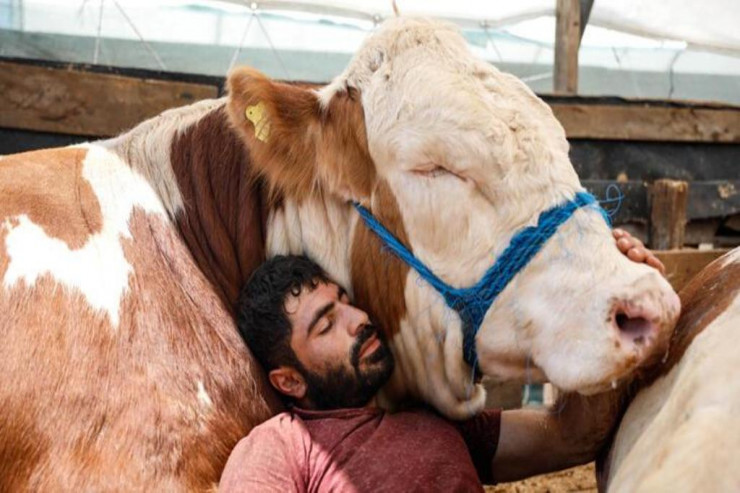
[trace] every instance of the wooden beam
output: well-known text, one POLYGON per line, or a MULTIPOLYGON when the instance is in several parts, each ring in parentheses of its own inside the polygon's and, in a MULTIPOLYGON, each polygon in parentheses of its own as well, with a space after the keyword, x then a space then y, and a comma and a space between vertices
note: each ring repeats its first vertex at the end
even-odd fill
MULTIPOLYGON (((213 82, 166 80, 155 79, 153 75, 135 71, 130 75, 93 72, 87 67, 58 67, 0 61, 0 127, 88 136, 104 136, 113 135, 169 108, 187 104, 199 99, 217 97, 219 86, 224 80, 214 78, 213 82)), ((676 142, 740 143, 740 107, 700 104, 666 104, 625 100, 619 103, 594 102, 592 98, 560 98, 549 102, 555 115, 563 125, 569 139, 625 140, 676 142)), ((187 76, 176 73, 173 78, 187 76)))
MULTIPOLYGON (((717 181, 692 180, 689 185, 686 212, 686 219, 690 221, 736 215, 740 213, 740 180, 715 180, 717 181)), ((600 199, 614 199, 621 194, 622 198, 621 202, 614 200, 605 203, 604 206, 608 211, 620 207, 615 213, 618 220, 648 222, 650 218, 650 206, 648 198, 648 184, 638 180, 619 182, 612 180, 592 180, 586 179, 581 182, 586 189, 600 199), (613 188, 618 187, 619 192, 613 188)))
POLYGON ((687 202, 689 186, 687 182, 667 179, 658 179, 650 187, 650 225, 649 244, 652 249, 667 250, 679 249, 683 246, 685 227, 687 220, 687 202))
POLYGON ((666 277, 676 291, 680 291, 685 285, 707 265, 717 258, 729 251, 729 249, 716 249, 703 251, 690 249, 683 249, 681 250, 659 251, 654 251, 657 257, 663 262, 666 267, 666 277))
POLYGON ((0 62, 0 127, 4 127, 90 136, 108 136, 115 135, 167 109, 192 103, 201 99, 218 97, 217 86, 179 82, 143 79, 106 74, 0 62))
POLYGON ((556 15, 556 29, 554 71, 554 89, 557 94, 576 94, 578 82, 578 54, 580 43, 580 0, 557 0, 556 15))
POLYGON ((740 143, 740 108, 725 108, 721 109, 705 108, 649 106, 553 103, 551 106, 555 115, 564 127, 568 138, 617 140, 676 141, 726 143, 740 143))

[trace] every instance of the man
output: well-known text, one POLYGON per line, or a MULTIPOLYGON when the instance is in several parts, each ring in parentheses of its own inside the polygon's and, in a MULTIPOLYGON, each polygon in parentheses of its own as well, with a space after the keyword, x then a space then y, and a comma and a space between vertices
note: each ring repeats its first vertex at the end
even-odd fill
MULTIPOLYGON (((224 470, 220 486, 221 491, 263 491, 286 492, 321 491, 483 491, 481 482, 507 481, 592 461, 601 443, 607 437, 616 416, 617 404, 612 393, 590 398, 569 396, 557 412, 542 410, 485 411, 469 421, 453 423, 425 408, 388 414, 376 406, 376 393, 389 378, 395 365, 382 332, 372 325, 366 313, 351 305, 346 292, 305 256, 278 257, 268 261, 256 271, 240 295, 239 331, 268 374, 270 382, 292 408, 257 427, 236 446, 224 470)), ((620 250, 635 261, 643 261, 662 270, 662 263, 622 230, 614 232, 620 250)))

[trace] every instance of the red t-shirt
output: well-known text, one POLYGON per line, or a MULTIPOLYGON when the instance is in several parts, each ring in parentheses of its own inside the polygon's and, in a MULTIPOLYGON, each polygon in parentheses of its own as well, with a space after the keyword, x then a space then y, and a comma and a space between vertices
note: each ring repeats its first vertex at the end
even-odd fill
POLYGON ((500 423, 500 410, 485 411, 469 421, 451 422, 427 410, 388 413, 376 408, 343 409, 330 411, 308 411, 295 409, 278 415, 252 430, 233 450, 222 475, 219 490, 226 492, 409 492, 483 492, 481 481, 488 482, 491 476, 491 464, 498 442, 500 423))

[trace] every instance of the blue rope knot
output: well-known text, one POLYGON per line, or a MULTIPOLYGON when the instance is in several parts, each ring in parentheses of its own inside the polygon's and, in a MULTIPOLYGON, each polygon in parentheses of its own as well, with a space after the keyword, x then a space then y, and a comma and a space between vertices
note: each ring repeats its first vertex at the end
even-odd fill
POLYGON ((623 193, 618 185, 612 183, 607 186, 605 192, 606 198, 600 201, 599 202, 603 209, 605 204, 613 205, 610 209, 606 210, 608 222, 610 227, 614 219, 620 210, 624 197, 623 193))
POLYGON ((389 231, 364 207, 355 201, 354 206, 369 229, 379 236, 385 246, 395 255, 412 268, 443 297, 447 305, 459 314, 462 322, 463 340, 463 356, 467 364, 477 371, 477 353, 475 347, 475 338, 489 309, 495 300, 511 281, 532 259, 555 233, 560 225, 569 219, 578 208, 589 206, 596 208, 602 215, 606 222, 610 224, 609 216, 592 195, 586 192, 577 192, 573 199, 543 212, 539 216, 537 225, 525 227, 512 237, 509 244, 495 262, 475 285, 465 288, 455 288, 441 280, 389 231))

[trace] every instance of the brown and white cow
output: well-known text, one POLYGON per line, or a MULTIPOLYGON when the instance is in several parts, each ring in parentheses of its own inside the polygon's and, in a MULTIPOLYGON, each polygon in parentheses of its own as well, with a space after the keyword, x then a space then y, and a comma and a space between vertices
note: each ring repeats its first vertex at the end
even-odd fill
MULTIPOLYGON (((230 315, 238 289, 264 255, 304 252, 316 259, 389 332, 398 369, 385 393, 391 399, 419 397, 454 419, 469 416, 484 406, 484 390, 471 382, 471 370, 462 360, 460 320, 415 273, 382 248, 378 238, 360 223, 350 201, 360 202, 448 284, 465 287, 479 280, 518 229, 537 222, 538 214, 583 190, 569 161, 566 135, 548 107, 518 80, 473 57, 459 33, 447 25, 421 20, 392 20, 370 36, 343 74, 321 90, 273 82, 252 70, 238 70, 229 79, 230 97, 168 111, 116 138, 78 146, 8 156, 0 161, 0 363, 4 381, 0 390, 0 489, 67 490, 185 490, 206 488, 217 480, 232 445, 279 407, 239 338, 230 315)), ((653 269, 630 262, 616 251, 608 226, 595 208, 580 208, 488 309, 476 341, 480 368, 485 374, 504 379, 548 379, 563 389, 590 393, 609 386, 661 351, 679 310, 677 296, 653 269)))
POLYGON ((627 409, 604 464, 606 476, 604 486, 611 492, 710 491, 719 492, 740 491, 740 369, 737 344, 740 339, 740 247, 718 259, 708 266, 680 292, 683 312, 677 323, 665 360, 646 370, 635 382, 640 389, 627 409))

